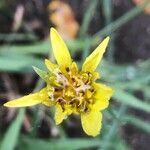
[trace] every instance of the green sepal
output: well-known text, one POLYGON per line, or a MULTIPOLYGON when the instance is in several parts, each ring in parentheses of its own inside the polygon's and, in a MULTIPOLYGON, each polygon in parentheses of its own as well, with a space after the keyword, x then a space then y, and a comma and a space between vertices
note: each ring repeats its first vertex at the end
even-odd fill
POLYGON ((45 81, 47 82, 48 77, 48 73, 47 72, 40 69, 34 66, 32 66, 34 70, 39 76, 41 78, 45 81))

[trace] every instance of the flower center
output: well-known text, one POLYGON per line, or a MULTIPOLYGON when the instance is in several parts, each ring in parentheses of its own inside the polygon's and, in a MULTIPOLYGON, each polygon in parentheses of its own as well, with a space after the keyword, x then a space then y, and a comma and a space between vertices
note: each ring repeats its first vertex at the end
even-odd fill
POLYGON ((56 104, 60 104, 63 110, 65 111, 66 107, 68 108, 68 106, 74 111, 72 112, 78 113, 90 111, 90 105, 92 105, 94 103, 92 97, 95 91, 93 87, 92 86, 92 74, 88 72, 81 72, 75 71, 70 67, 71 68, 66 68, 66 73, 64 74, 58 69, 55 70, 53 75, 50 77, 50 81, 48 85, 48 93, 50 101, 54 102, 56 104))

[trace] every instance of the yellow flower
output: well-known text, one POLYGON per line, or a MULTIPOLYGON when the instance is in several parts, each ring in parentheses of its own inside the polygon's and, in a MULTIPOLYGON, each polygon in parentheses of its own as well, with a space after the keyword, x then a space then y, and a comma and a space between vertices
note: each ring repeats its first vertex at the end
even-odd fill
POLYGON ((45 88, 36 93, 28 95, 18 99, 5 103, 4 106, 11 107, 22 107, 35 105, 41 103, 49 107, 54 105, 56 109, 55 114, 55 121, 57 125, 61 123, 67 116, 72 114, 76 114, 81 116, 81 121, 83 129, 88 135, 95 136, 99 134, 100 132, 102 119, 102 115, 101 111, 108 107, 110 97, 112 96, 112 89, 106 85, 94 82, 99 78, 99 73, 95 71, 102 58, 104 52, 106 48, 109 41, 109 37, 105 38, 99 46, 93 51, 91 55, 87 57, 83 65, 81 70, 79 70, 76 64, 72 59, 69 52, 67 47, 62 39, 54 28, 51 28, 50 35, 53 52, 57 62, 57 64, 53 64, 50 60, 45 59, 45 65, 47 66, 48 70, 45 76, 45 80, 47 84, 45 88))

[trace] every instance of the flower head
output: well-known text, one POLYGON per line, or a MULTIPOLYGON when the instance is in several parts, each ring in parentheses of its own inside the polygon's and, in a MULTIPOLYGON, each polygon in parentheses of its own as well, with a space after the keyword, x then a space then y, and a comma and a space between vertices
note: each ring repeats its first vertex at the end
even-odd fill
POLYGON ((53 52, 57 62, 57 64, 53 64, 50 60, 45 59, 45 63, 49 71, 40 75, 40 71, 36 69, 36 72, 45 80, 47 84, 45 88, 36 93, 28 95, 18 99, 3 104, 8 107, 21 107, 30 106, 41 103, 47 106, 55 106, 56 109, 55 114, 55 120, 56 124, 59 124, 68 116, 72 114, 76 114, 81 116, 81 121, 83 129, 88 135, 95 136, 100 133, 102 119, 102 115, 101 111, 108 107, 109 101, 112 94, 112 89, 104 84, 94 82, 99 78, 99 73, 95 71, 97 67, 100 62, 107 45, 109 41, 109 37, 103 40, 101 44, 94 50, 90 56, 88 56, 82 66, 82 70, 78 70, 76 63, 72 59, 69 52, 67 47, 55 29, 51 27, 50 35, 53 52))

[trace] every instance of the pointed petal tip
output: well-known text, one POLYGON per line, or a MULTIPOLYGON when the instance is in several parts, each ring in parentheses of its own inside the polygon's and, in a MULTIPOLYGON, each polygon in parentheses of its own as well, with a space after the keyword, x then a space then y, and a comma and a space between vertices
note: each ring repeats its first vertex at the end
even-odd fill
POLYGON ((47 59, 45 59, 44 62, 47 67, 48 69, 49 67, 48 68, 49 65, 49 60, 47 59))
POLYGON ((9 107, 8 104, 9 103, 5 103, 6 104, 2 104, 4 105, 2 106, 9 107))
POLYGON ((52 72, 57 68, 59 67, 57 65, 52 63, 50 60, 46 59, 45 60, 45 64, 49 71, 52 72))
POLYGON ((62 122, 57 122, 55 119, 55 124, 58 125, 62 124, 60 123, 62 122))
POLYGON ((109 40, 110 42, 110 37, 108 36, 103 40, 108 44, 109 40))
POLYGON ((16 105, 15 107, 10 103, 12 102, 5 102, 7 103, 3 104, 3 106, 8 107, 14 107, 15 109, 16 105))
POLYGON ((104 39, 106 39, 110 40, 110 36, 108 36, 104 39))
POLYGON ((88 56, 83 64, 82 69, 83 71, 87 71, 94 72, 99 64, 103 56, 103 54, 104 54, 109 42, 110 38, 108 35, 104 40, 101 41, 101 42, 93 52, 88 56))
POLYGON ((50 31, 54 32, 52 31, 56 31, 57 30, 53 27, 51 27, 50 30, 50 31))
POLYGON ((58 34, 56 29, 52 27, 50 29, 50 36, 57 34, 58 34))
POLYGON ((46 64, 48 60, 49 59, 44 59, 44 63, 46 64))
POLYGON ((48 63, 48 59, 46 59, 44 60, 45 64, 48 63))
POLYGON ((50 37, 52 48, 55 58, 57 62, 60 67, 60 68, 64 69, 66 67, 70 66, 72 62, 72 60, 68 49, 64 41, 61 36, 57 31, 56 29, 52 28, 50 30, 50 37))

